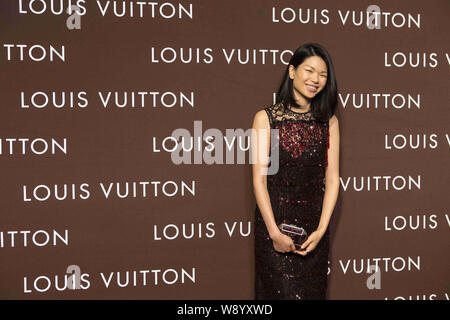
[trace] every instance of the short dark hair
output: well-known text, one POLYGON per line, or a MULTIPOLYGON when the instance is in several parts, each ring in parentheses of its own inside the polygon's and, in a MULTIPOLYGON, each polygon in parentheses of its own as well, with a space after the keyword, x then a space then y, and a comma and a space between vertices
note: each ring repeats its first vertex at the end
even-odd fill
POLYGON ((330 56, 323 46, 315 43, 308 43, 299 47, 292 56, 287 67, 276 96, 276 103, 283 102, 286 106, 291 105, 295 107, 301 107, 295 102, 293 91, 293 81, 289 76, 289 65, 293 65, 295 69, 305 60, 309 57, 314 56, 321 57, 325 62, 327 66, 327 71, 328 75, 326 84, 323 90, 314 97, 311 102, 311 112, 314 118, 324 121, 328 121, 336 112, 338 102, 337 85, 333 64, 330 56))

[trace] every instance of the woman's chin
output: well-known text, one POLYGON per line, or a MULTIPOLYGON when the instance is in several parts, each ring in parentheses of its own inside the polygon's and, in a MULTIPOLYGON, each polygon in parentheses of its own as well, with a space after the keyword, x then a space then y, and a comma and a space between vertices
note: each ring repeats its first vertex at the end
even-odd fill
POLYGON ((311 99, 315 97, 317 93, 314 93, 307 91, 302 94, 307 98, 311 99))

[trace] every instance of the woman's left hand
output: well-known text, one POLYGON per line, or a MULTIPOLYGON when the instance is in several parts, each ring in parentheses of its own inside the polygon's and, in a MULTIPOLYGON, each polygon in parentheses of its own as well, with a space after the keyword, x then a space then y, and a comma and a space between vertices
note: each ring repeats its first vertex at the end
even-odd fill
POLYGON ((310 252, 314 250, 319 242, 323 236, 323 233, 320 232, 316 230, 317 231, 312 232, 307 239, 302 245, 300 250, 295 250, 294 252, 299 254, 303 256, 305 256, 310 252))

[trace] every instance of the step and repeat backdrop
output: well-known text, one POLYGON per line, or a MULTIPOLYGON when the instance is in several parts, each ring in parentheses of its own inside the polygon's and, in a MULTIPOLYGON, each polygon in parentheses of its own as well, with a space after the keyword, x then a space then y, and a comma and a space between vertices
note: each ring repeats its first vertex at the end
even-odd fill
POLYGON ((338 81, 341 141, 339 198, 330 224, 329 299, 449 299, 449 145, 449 22, 450 4, 447 0, 417 1, 274 1, 264 0, 224 1, 206 0, 182 1, 0 0, 0 168, 1 172, 0 257, 0 299, 253 299, 253 226, 255 202, 246 130, 250 129, 256 112, 274 103, 274 96, 291 55, 302 43, 313 42, 323 45, 332 56, 338 81), (214 146, 214 157, 207 156, 214 146))

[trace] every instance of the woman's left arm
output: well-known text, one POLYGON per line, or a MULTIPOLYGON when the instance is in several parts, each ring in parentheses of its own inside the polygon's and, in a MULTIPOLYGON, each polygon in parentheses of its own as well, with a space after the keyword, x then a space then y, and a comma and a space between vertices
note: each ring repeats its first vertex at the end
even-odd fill
POLYGON ((328 155, 328 164, 326 168, 325 175, 326 180, 325 183, 325 191, 320 221, 317 230, 322 236, 326 231, 338 197, 340 183, 339 168, 339 147, 340 143, 339 130, 339 123, 337 117, 334 115, 329 121, 329 131, 330 131, 328 155))
POLYGON ((325 173, 325 190, 320 221, 317 230, 311 233, 301 247, 301 250, 295 250, 295 252, 303 256, 315 249, 317 245, 327 230, 330 219, 336 203, 339 191, 340 182, 339 169, 339 125, 337 117, 334 115, 329 121, 329 147, 327 152, 328 162, 325 173))

